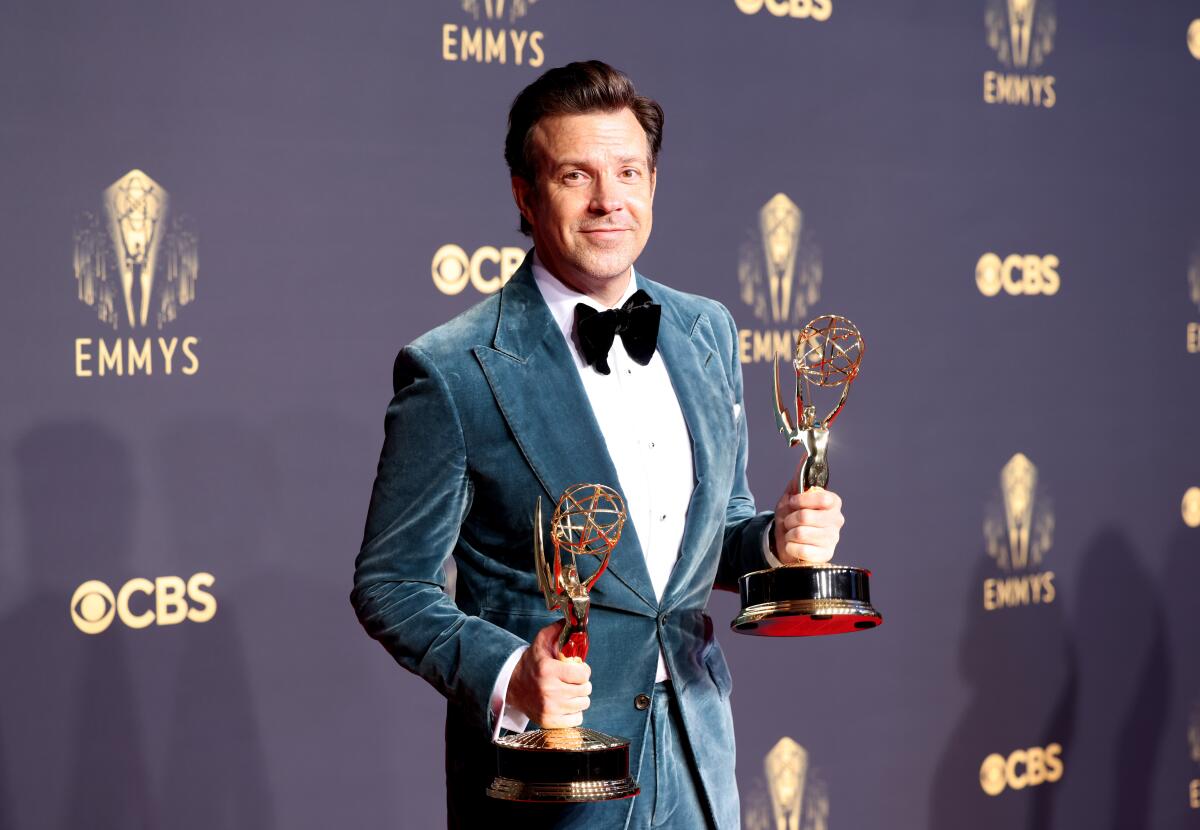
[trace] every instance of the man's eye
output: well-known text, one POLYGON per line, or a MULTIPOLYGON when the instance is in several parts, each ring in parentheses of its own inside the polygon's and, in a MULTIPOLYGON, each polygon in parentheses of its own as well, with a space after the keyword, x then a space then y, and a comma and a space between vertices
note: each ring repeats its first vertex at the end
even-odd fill
POLYGON ((628 168, 622 171, 621 175, 626 178, 634 178, 639 177, 640 173, 637 169, 633 168, 628 168))
POLYGON ((564 180, 570 182, 577 182, 583 180, 583 174, 579 171, 572 171, 565 174, 564 180))

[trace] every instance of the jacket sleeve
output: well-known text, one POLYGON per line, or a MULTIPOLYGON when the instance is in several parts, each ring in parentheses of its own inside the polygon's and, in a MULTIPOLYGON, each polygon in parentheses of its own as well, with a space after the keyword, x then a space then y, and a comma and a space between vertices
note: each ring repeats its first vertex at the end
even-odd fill
POLYGON ((718 589, 737 591, 738 578, 746 573, 768 567, 764 552, 764 536, 774 517, 774 512, 756 513, 754 497, 749 488, 746 473, 748 454, 748 433, 743 394, 743 381, 738 349, 738 332, 732 316, 722 305, 723 319, 728 332, 729 361, 728 376, 737 408, 737 444, 734 481, 727 507, 722 552, 714 585, 718 589))
POLYGON ((422 677, 443 695, 478 716, 480 728, 490 728, 489 698, 498 675, 512 651, 526 644, 522 638, 478 617, 464 614, 446 594, 444 564, 454 550, 462 523, 470 508, 472 492, 461 421, 447 385, 428 355, 411 345, 397 355, 393 377, 394 395, 386 411, 384 442, 373 487, 362 547, 357 556, 351 602, 367 634, 380 642, 400 665, 422 677))

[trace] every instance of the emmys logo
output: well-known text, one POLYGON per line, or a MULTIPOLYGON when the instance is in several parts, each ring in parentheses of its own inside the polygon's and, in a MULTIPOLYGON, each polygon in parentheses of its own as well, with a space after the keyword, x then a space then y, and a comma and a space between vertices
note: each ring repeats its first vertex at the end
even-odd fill
MULTIPOLYGON (((197 236, 186 217, 172 217, 171 200, 165 188, 137 168, 121 177, 102 193, 99 213, 84 212, 74 232, 74 271, 79 301, 95 309, 99 320, 113 331, 161 330, 175 320, 181 308, 194 301, 198 271, 197 236)), ((75 338, 75 376, 153 374, 156 363, 163 374, 171 375, 178 362, 181 373, 192 376, 198 371, 197 336, 127 338, 75 338)))
POLYGON ((981 256, 977 263, 975 275, 977 288, 986 297, 996 296, 1002 291, 1011 296, 1028 295, 1055 295, 1061 287, 1061 279, 1059 274, 1060 260, 1056 255, 1026 255, 1012 254, 1004 258, 989 252, 981 256))
POLYGON ((177 576, 158 577, 154 580, 135 578, 123 584, 115 595, 108 585, 98 580, 88 580, 77 588, 70 601, 70 612, 73 623, 82 632, 92 635, 106 631, 117 616, 128 628, 141 629, 154 624, 161 626, 182 623, 185 619, 198 623, 208 622, 215 614, 217 602, 209 591, 215 580, 211 574, 200 572, 185 581, 177 576))
POLYGON ((1195 60, 1200 60, 1200 19, 1195 19, 1190 23, 1187 33, 1187 43, 1189 51, 1195 60))
MULTIPOLYGON (((1193 254, 1189 265, 1188 278, 1188 291, 1191 302, 1200 310, 1200 249, 1193 254)), ((1186 333, 1186 345, 1188 353, 1195 354, 1200 353, 1200 322, 1188 322, 1186 333)))
POLYGON ((514 24, 528 14, 530 8, 539 0, 456 0, 462 11, 472 20, 485 25, 464 25, 446 22, 442 27, 442 58, 446 61, 524 65, 539 67, 544 63, 543 32, 511 28, 503 28, 504 24, 514 24))
POLYGON ((789 737, 783 737, 764 757, 765 794, 761 784, 747 799, 744 820, 745 830, 828 830, 829 804, 827 787, 817 770, 810 768, 808 751, 789 737))
POLYGON ((743 329, 739 331, 740 360, 744 363, 774 360, 776 354, 791 355, 795 341, 811 307, 818 301, 823 277, 819 250, 805 226, 803 212, 787 195, 778 192, 760 209, 756 226, 748 230, 739 255, 738 278, 741 299, 764 324, 778 328, 761 330, 743 329))
POLYGON ((828 20, 832 12, 832 0, 734 0, 738 10, 747 15, 753 15, 765 10, 776 17, 789 17, 795 19, 809 19, 820 22, 828 20))
POLYGON ((985 102, 1051 108, 1057 101, 1054 76, 1028 73, 1041 65, 1053 49, 1057 23, 1052 0, 987 0, 984 18, 987 43, 1003 66, 1016 72, 986 71, 983 76, 983 97, 985 102))
POLYGON ((431 270, 433 282, 438 291, 447 295, 458 295, 470 284, 481 294, 492 294, 499 290, 518 270, 526 255, 525 249, 517 247, 504 247, 482 246, 469 255, 464 248, 455 244, 447 244, 440 247, 433 256, 431 270))
POLYGON ((987 578, 983 584, 983 607, 989 611, 1009 607, 1052 603, 1056 596, 1053 571, 1036 571, 1052 544, 1055 522, 1049 499, 1039 486, 1037 468, 1023 453, 1016 453, 1003 467, 1000 474, 1000 497, 994 500, 986 512, 983 530, 987 553, 1001 570, 1011 575, 998 578, 987 578))
POLYGON ((1052 743, 1044 748, 1036 747, 1014 750, 1007 757, 996 752, 984 759, 980 769, 980 786, 988 796, 998 796, 1007 789, 1018 790, 1060 780, 1064 771, 1061 744, 1052 743))
POLYGON ((1200 527, 1200 487, 1190 487, 1185 493, 1182 500, 1181 510, 1184 523, 1191 528, 1196 528, 1200 527))

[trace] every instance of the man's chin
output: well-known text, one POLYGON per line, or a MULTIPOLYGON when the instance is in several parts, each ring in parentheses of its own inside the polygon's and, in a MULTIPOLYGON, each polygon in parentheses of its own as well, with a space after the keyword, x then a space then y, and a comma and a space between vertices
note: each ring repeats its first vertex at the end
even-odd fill
POLYGON ((625 275, 636 258, 635 252, 626 245, 608 249, 597 246, 588 251, 581 257, 577 267, 582 271, 598 279, 610 279, 625 275))
POLYGON ((581 272, 587 275, 589 279, 597 281, 608 281, 618 279, 628 274, 632 262, 626 258, 617 261, 588 263, 580 268, 581 272))

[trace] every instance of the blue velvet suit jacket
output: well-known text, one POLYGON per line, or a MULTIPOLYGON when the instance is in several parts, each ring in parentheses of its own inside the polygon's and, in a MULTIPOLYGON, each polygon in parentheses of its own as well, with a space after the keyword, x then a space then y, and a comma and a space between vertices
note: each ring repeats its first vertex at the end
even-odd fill
MULTIPOLYGON (((621 486, 566 342, 534 283, 529 256, 517 274, 496 294, 402 349, 396 360, 385 434, 351 598, 361 623, 402 666, 427 680, 448 699, 446 766, 450 823, 469 824, 485 813, 493 824, 505 807, 483 795, 494 771, 489 697, 499 671, 511 652, 561 615, 547 611, 533 568, 531 518, 538 497, 553 505, 567 486, 587 482, 621 486), (458 566, 456 596, 446 595, 443 565, 452 554, 458 566)), ((669 669, 695 763, 719 828, 738 826, 729 672, 705 608, 713 585, 732 586, 744 572, 766 567, 760 541, 771 514, 757 514, 745 476, 747 437, 735 324, 723 305, 639 277, 639 282, 662 307, 659 347, 692 438, 695 482, 677 563, 661 600, 656 599, 636 533, 628 524, 606 573, 593 588, 590 621, 593 694, 584 725, 631 740, 631 768, 637 770, 649 711, 636 708, 634 698, 653 689, 659 648, 669 669)))

